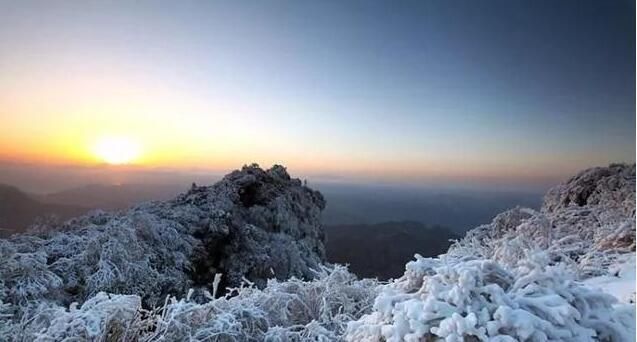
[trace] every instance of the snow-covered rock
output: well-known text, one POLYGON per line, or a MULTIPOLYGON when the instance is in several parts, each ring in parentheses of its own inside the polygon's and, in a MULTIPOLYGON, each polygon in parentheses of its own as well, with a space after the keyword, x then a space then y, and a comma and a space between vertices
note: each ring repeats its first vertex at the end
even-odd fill
POLYGON ((324 266, 323 236, 318 215, 325 204, 322 196, 290 178, 281 166, 265 171, 253 166, 236 171, 211 187, 194 187, 188 192, 169 202, 146 203, 119 214, 96 213, 73 220, 43 235, 22 235, 0 241, 0 341, 182 341, 596 341, 633 341, 635 336, 635 166, 615 165, 586 171, 548 192, 541 211, 516 207, 495 217, 492 223, 475 228, 438 258, 417 257, 406 264, 404 276, 388 283, 367 279, 359 280, 340 265, 324 266))
POLYGON ((636 172, 635 165, 617 164, 612 164, 607 167, 597 167, 585 170, 576 175, 566 182, 549 190, 545 197, 542 210, 548 212, 555 212, 573 207, 597 206, 602 207, 607 211, 619 212, 613 214, 635 217, 635 190, 636 172))
POLYGON ((330 341, 340 339, 349 322, 356 319, 369 310, 377 293, 377 281, 369 279, 359 280, 343 266, 323 267, 316 271, 314 280, 304 281, 294 278, 282 282, 271 278, 262 290, 246 282, 240 287, 231 289, 225 296, 216 298, 209 294, 205 303, 192 299, 192 291, 180 299, 168 296, 158 308, 148 309, 142 308, 140 296, 134 295, 117 295, 100 292, 82 304, 73 303, 67 308, 48 302, 41 302, 22 308, 21 319, 11 320, 9 309, 3 312, 0 300, 0 341, 36 341, 40 342, 63 341, 309 341, 330 341))
POLYGON ((312 269, 317 269, 325 259, 324 235, 319 218, 325 202, 320 193, 303 186, 300 180, 291 178, 282 166, 275 166, 267 171, 253 165, 231 173, 212 186, 194 186, 187 192, 170 201, 144 203, 120 213, 97 212, 71 220, 59 227, 51 227, 47 232, 37 235, 18 235, 6 240, 0 240, 0 278, 4 280, 5 302, 17 303, 45 299, 68 305, 72 302, 82 302, 100 292, 139 295, 147 306, 161 304, 166 296, 185 293, 189 288, 211 288, 215 274, 223 274, 220 287, 239 286, 245 278, 262 288, 271 277, 283 280, 293 276, 303 279, 312 279, 312 269))
POLYGON ((564 184, 551 189, 548 193, 541 211, 524 208, 515 208, 500 214, 490 223, 471 230, 446 253, 438 258, 423 258, 417 255, 415 261, 407 263, 404 276, 380 288, 372 312, 349 324, 344 338, 349 341, 597 341, 634 341, 635 335, 635 165, 612 165, 607 168, 594 168, 581 173, 564 184))
POLYGON ((614 164, 606 168, 595 168, 584 171, 564 184, 556 186, 547 193, 541 211, 524 208, 515 208, 500 214, 489 224, 481 226, 468 232, 464 238, 450 248, 448 254, 467 257, 493 258, 501 262, 513 264, 520 258, 524 257, 524 253, 503 254, 502 246, 515 242, 519 247, 518 252, 534 247, 546 250, 553 260, 571 264, 581 279, 607 274, 610 266, 614 264, 617 257, 635 251, 635 165, 614 164))

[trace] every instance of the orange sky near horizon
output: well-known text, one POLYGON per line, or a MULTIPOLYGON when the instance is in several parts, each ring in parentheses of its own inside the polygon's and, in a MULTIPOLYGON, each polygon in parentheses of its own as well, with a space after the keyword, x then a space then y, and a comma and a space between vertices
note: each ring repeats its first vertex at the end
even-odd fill
MULTIPOLYGON (((491 154, 472 154, 470 147, 449 155, 438 153, 427 154, 427 149, 401 150, 394 153, 374 150, 374 146, 336 148, 327 135, 324 141, 298 141, 299 137, 287 131, 288 127, 272 122, 248 106, 213 103, 157 85, 152 82, 138 83, 105 75, 93 78, 76 78, 59 85, 55 79, 38 79, 32 83, 16 82, 10 91, 0 93, 0 116, 4 125, 0 125, 0 159, 47 165, 99 166, 105 161, 93 152, 96 142, 105 137, 127 137, 139 143, 141 150, 140 156, 129 164, 140 169, 203 170, 231 170, 252 162, 267 166, 277 163, 285 165, 305 175, 328 175, 354 179, 358 178, 399 182, 441 181, 448 182, 471 180, 494 183, 499 179, 506 182, 541 183, 571 174, 584 167, 589 167, 590 155, 571 155, 571 160, 565 160, 558 155, 530 156, 520 159, 509 151, 495 151, 491 154), (36 102, 26 94, 38 94, 36 102)), ((600 158, 599 166, 607 162, 600 158)))
MULTIPOLYGON (((527 32, 511 32, 435 14, 448 13, 444 2, 429 5, 427 12, 403 7, 405 20, 394 21, 383 8, 369 18, 362 9, 337 10, 322 2, 268 6, 261 3, 204 2, 191 5, 134 3, 124 6, 111 3, 13 3, 0 16, 0 159, 39 165, 69 165, 99 168, 106 159, 94 147, 106 138, 123 137, 139 144, 140 154, 126 166, 142 169, 199 170, 228 171, 253 162, 266 166, 281 163, 300 175, 399 182, 474 182, 545 183, 571 175, 581 169, 616 162, 635 162, 634 79, 634 47, 634 31, 605 16, 607 36, 589 35, 589 39, 579 40, 582 28, 563 27, 563 37, 534 21, 527 32), (571 43, 570 50, 539 49, 571 43), (527 51, 544 51, 546 59, 536 58, 527 51), (607 65, 622 65, 622 69, 608 70, 607 65), (529 45, 520 45, 519 33, 529 45)), ((515 13, 528 13, 506 6, 515 13)), ((565 24, 560 16, 555 25, 565 24)), ((614 15, 623 18, 623 10, 614 15)))
MULTIPOLYGON (((61 75, 36 73, 30 69, 31 77, 12 80, 12 87, 1 87, 10 91, 0 92, 0 115, 3 124, 0 128, 0 159, 51 165, 62 164, 97 167, 105 161, 94 153, 94 144, 105 137, 127 137, 139 143, 142 152, 131 164, 139 168, 229 170, 254 162, 267 166, 278 163, 308 175, 323 175, 403 182, 440 181, 451 182, 459 180, 498 181, 541 182, 570 174, 590 165, 591 154, 572 155, 569 161, 556 154, 531 155, 521 159, 511 151, 494 149, 490 154, 471 153, 471 146, 456 150, 454 154, 428 153, 426 146, 414 146, 414 150, 376 151, 377 145, 365 146, 338 146, 344 142, 325 136, 319 141, 303 141, 283 123, 272 121, 249 104, 237 105, 240 101, 224 103, 206 100, 150 80, 129 79, 120 74, 91 72, 91 78, 73 77, 59 83, 61 75)), ((601 158, 599 166, 607 162, 601 158)))

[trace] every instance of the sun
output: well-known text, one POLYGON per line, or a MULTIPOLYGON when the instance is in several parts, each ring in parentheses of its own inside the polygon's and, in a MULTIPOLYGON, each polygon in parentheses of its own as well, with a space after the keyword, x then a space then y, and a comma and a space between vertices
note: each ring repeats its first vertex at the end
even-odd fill
POLYGON ((95 156, 104 162, 113 165, 129 164, 138 159, 141 154, 141 145, 135 140, 129 137, 115 136, 103 137, 97 140, 93 148, 93 152, 95 156))

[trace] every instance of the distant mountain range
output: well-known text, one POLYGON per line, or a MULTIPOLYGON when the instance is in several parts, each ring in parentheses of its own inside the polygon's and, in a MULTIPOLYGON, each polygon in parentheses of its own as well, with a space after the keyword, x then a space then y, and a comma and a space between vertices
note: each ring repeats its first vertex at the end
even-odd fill
MULTIPOLYGON (((318 183, 313 186, 324 195, 328 205, 322 214, 322 222, 326 225, 371 225, 387 222, 411 221, 447 227, 455 233, 462 234, 468 229, 487 222, 498 213, 511 207, 520 206, 539 208, 542 195, 530 193, 476 191, 472 190, 439 190, 360 185, 318 183)), ((141 202, 154 200, 161 201, 168 200, 188 190, 190 183, 130 184, 112 185, 108 184, 91 184, 47 194, 29 194, 12 186, 1 186, 0 191, 4 199, 0 205, 0 227, 12 232, 25 230, 38 217, 54 214, 60 219, 65 219, 85 212, 91 209, 121 210, 141 202)))
POLYGON ((0 237, 23 231, 36 222, 38 218, 42 218, 50 216, 54 216, 62 220, 83 214, 90 210, 89 208, 75 205, 71 205, 51 203, 47 203, 40 201, 12 186, 0 184, 0 237))
POLYGON ((113 185, 92 184, 49 194, 30 194, 10 185, 0 184, 0 237, 9 235, 13 233, 25 231, 40 219, 47 217, 62 221, 85 213, 93 209, 114 210, 119 210, 127 208, 137 203, 154 200, 168 200, 187 190, 187 186, 174 184, 135 184, 113 185))
POLYGON ((344 184, 316 184, 315 186, 325 197, 327 201, 327 206, 323 213, 322 217, 324 225, 363 224, 374 224, 393 221, 408 221, 423 222, 429 225, 438 225, 447 227, 456 233, 462 235, 468 230, 482 224, 488 223, 498 213, 516 206, 520 206, 539 209, 543 194, 527 192, 515 192, 480 190, 440 189, 430 189, 373 185, 359 186, 344 184))
POLYGON ((365 224, 353 225, 334 225, 325 227, 327 238, 326 246, 328 261, 341 264, 349 264, 352 272, 363 278, 375 277, 384 280, 401 276, 404 272, 405 260, 411 260, 416 253, 426 257, 435 256, 445 253, 450 245, 450 240, 461 238, 448 229, 438 226, 428 226, 418 222, 408 221, 401 222, 388 222, 369 225, 365 224))
POLYGON ((124 184, 118 185, 96 184, 91 184, 83 186, 69 189, 36 197, 44 202, 109 210, 125 209, 137 203, 154 200, 168 200, 183 192, 187 191, 187 185, 181 184, 124 184))

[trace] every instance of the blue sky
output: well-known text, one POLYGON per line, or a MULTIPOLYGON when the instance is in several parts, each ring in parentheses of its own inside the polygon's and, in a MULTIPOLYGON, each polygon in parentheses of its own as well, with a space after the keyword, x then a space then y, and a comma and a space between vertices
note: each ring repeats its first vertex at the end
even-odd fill
MULTIPOLYGON (((9 76, 0 82, 0 90, 12 90, 0 98, 7 105, 0 115, 7 117, 5 150, 39 133, 32 129, 19 130, 30 120, 45 118, 46 130, 61 131, 70 126, 87 133, 93 126, 124 130, 150 120, 166 143, 160 144, 150 133, 140 139, 164 154, 183 154, 189 158, 156 159, 153 166, 220 168, 254 160, 264 164, 280 162, 309 174, 351 177, 363 173, 372 179, 447 182, 471 179, 489 182, 505 177, 508 181, 532 182, 561 177, 585 167, 635 159, 635 4, 628 1, 309 1, 95 2, 6 2, 0 12, 0 72, 9 76), (116 110, 123 107, 145 109, 121 114, 116 110), (74 100, 85 103, 80 115, 74 100), (25 98, 44 107, 32 109, 25 98), (188 121, 196 132, 180 127, 188 121)), ((10 148, 16 154, 39 156, 36 143, 29 149, 10 148)), ((52 134, 50 139, 64 140, 52 134)))

